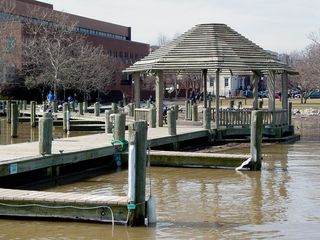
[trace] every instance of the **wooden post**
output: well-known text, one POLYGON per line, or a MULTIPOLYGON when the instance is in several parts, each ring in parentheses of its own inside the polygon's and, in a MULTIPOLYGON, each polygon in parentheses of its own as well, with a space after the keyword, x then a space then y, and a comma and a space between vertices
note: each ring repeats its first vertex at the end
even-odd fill
POLYGON ((256 110, 258 109, 258 83, 260 79, 260 77, 255 71, 253 74, 253 109, 256 110))
POLYGON ((193 103, 192 105, 192 100, 189 100, 188 111, 188 120, 192 120, 192 109, 193 103))
POLYGON ((176 120, 175 111, 171 110, 170 109, 167 113, 168 121, 168 129, 169 135, 174 136, 176 135, 176 120))
POLYGON ((262 158, 261 149, 262 141, 263 121, 263 112, 259 110, 253 110, 251 114, 251 137, 250 148, 252 167, 251 165, 251 170, 260 170, 261 168, 261 156, 262 158))
POLYGON ((204 108, 203 111, 203 128, 208 130, 211 129, 211 109, 209 108, 204 108))
POLYGON ((118 107, 116 103, 112 102, 111 108, 113 113, 115 114, 118 113, 118 107))
POLYGON ((185 103, 185 120, 189 120, 189 104, 190 104, 189 100, 186 100, 185 103))
POLYGON ((282 109, 285 110, 288 106, 288 74, 289 73, 285 72, 281 74, 281 88, 282 86, 281 93, 282 109))
POLYGON ((269 74, 267 78, 268 97, 268 109, 274 113, 275 107, 275 71, 269 71, 269 74))
POLYGON ((19 106, 18 110, 23 110, 23 101, 22 100, 18 100, 18 104, 19 106))
POLYGON ((198 108, 197 104, 194 104, 192 107, 192 121, 194 122, 198 121, 198 108))
POLYGON ((80 115, 83 115, 83 102, 79 102, 78 106, 78 110, 80 115))
POLYGON ((57 100, 54 100, 52 104, 53 104, 53 111, 54 113, 58 112, 58 104, 57 100))
POLYGON ((132 77, 133 77, 134 84, 133 88, 134 86, 134 103, 136 108, 140 108, 140 87, 141 83, 140 74, 139 72, 135 72, 132 77))
POLYGON ((203 86, 203 94, 204 108, 207 108, 207 71, 209 70, 205 69, 202 69, 203 86))
POLYGON ((122 113, 119 113, 114 115, 115 116, 114 125, 114 129, 113 136, 114 140, 125 140, 125 128, 126 118, 126 114, 122 113))
POLYGON ((259 109, 261 109, 263 108, 263 99, 259 99, 259 105, 258 103, 259 107, 258 105, 259 109))
POLYGON ((35 127, 36 125, 36 103, 35 101, 31 101, 30 104, 30 112, 31 110, 30 117, 30 121, 31 127, 35 127))
POLYGON ((288 102, 288 107, 287 112, 288 110, 287 114, 288 112, 288 118, 287 116, 288 122, 288 126, 291 126, 292 124, 292 102, 288 102))
POLYGON ((179 105, 174 105, 173 107, 175 112, 176 120, 178 120, 179 114, 179 105))
POLYGON ((110 120, 111 111, 109 110, 105 110, 105 133, 112 133, 112 122, 110 120))
POLYGON ((157 125, 158 127, 162 127, 163 125, 163 98, 164 92, 163 94, 164 86, 164 82, 163 75, 162 71, 158 71, 156 75, 155 84, 156 82, 156 100, 157 118, 157 125))
POLYGON ((68 123, 69 121, 69 112, 68 105, 69 107, 68 103, 64 103, 63 106, 63 130, 64 132, 68 132, 70 129, 69 130, 70 124, 68 123))
POLYGON ((15 103, 11 103, 11 137, 15 138, 18 137, 18 120, 19 114, 18 105, 15 103))
POLYGON ((7 100, 6 105, 6 113, 7 123, 11 123, 11 100, 7 100))
POLYGON ((126 106, 127 104, 127 97, 126 93, 123 93, 123 98, 122 103, 123 101, 123 106, 126 106))
POLYGON ((89 102, 85 101, 83 102, 84 112, 84 113, 88 113, 88 103, 89 102))
POLYGON ((72 107, 72 112, 75 112, 76 106, 75 100, 73 100, 71 105, 72 107))
POLYGON ((149 117, 149 127, 154 128, 156 128, 156 108, 150 108, 149 111, 148 115, 149 113, 148 119, 149 117))
POLYGON ((145 121, 139 121, 133 123, 129 125, 129 146, 128 177, 128 200, 130 208, 129 217, 128 222, 130 226, 143 226, 145 219, 146 215, 145 208, 145 197, 146 175, 146 161, 147 139, 147 125, 145 121))
POLYGON ((234 100, 230 100, 229 104, 231 105, 229 105, 230 109, 234 109, 234 100))
POLYGON ((220 118, 219 114, 220 104, 219 106, 220 101, 219 103, 220 82, 219 80, 220 78, 220 69, 217 69, 216 72, 215 92, 216 96, 215 108, 216 112, 215 121, 216 129, 220 128, 219 127, 219 119, 220 121, 219 116, 220 118))
POLYGON ((43 155, 46 154, 51 154, 52 150, 52 141, 53 135, 52 131, 53 127, 53 121, 51 113, 44 113, 42 118, 40 118, 39 123, 39 153, 43 155))
POLYGON ((128 106, 128 115, 133 117, 134 115, 134 104, 133 103, 129 103, 128 106))
POLYGON ((99 102, 95 102, 97 103, 94 103, 94 114, 96 117, 100 115, 100 106, 99 102))
POLYGON ((23 110, 27 110, 27 101, 25 100, 23 100, 23 110))

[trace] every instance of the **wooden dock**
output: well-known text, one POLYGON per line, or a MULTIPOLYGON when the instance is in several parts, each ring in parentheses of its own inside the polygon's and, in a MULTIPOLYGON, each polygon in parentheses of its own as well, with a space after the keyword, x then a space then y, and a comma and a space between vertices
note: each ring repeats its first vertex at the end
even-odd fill
MULTIPOLYGON (((39 142, 33 142, 0 146, 0 154, 1 158, 0 163, 0 177, 25 172, 56 166, 80 162, 103 157, 111 156, 115 153, 115 149, 112 144, 113 136, 112 134, 101 133, 91 135, 67 138, 54 139, 52 143, 52 154, 46 155, 39 154, 39 142)), ((152 128, 148 129, 148 141, 151 147, 158 147, 166 145, 172 145, 182 143, 185 141, 192 141, 201 139, 204 141, 208 139, 208 131, 198 127, 183 127, 177 129, 178 134, 175 136, 170 136, 167 132, 167 128, 163 127, 164 128, 152 128)))
POLYGON ((89 221, 108 222, 124 224, 127 222, 128 211, 127 206, 127 197, 94 195, 74 193, 61 193, 55 192, 35 191, 17 190, 0 188, 0 216, 30 217, 53 218, 61 218, 68 219, 89 221))
MULTIPOLYGON (((0 189, 0 215, 5 216, 54 217, 109 222, 117 222, 122 223, 126 222, 128 212, 127 207, 127 201, 126 197, 103 196, 69 193, 51 193, 40 191, 26 191, 20 190, 0 189), (110 208, 113 212, 113 220, 110 214, 110 208)), ((0 177, 13 176, 17 174, 30 172, 41 169, 45 169, 50 170, 52 167, 66 165, 114 155, 115 149, 111 142, 114 139, 112 134, 101 133, 92 135, 59 139, 54 139, 52 143, 52 154, 43 155, 39 154, 39 143, 35 142, 7 145, 0 146, 0 177)), ((177 128, 177 136, 169 136, 167 127, 159 128, 148 128, 148 144, 151 147, 156 147, 181 144, 185 141, 208 141, 210 133, 200 127, 189 127, 177 128)))

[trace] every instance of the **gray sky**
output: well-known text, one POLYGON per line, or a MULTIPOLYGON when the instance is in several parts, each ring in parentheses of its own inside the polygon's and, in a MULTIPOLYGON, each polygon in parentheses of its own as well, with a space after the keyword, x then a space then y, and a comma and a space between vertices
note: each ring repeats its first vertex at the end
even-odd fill
POLYGON ((132 40, 156 45, 159 34, 163 34, 169 38, 171 38, 188 30, 196 24, 205 23, 225 23, 235 30, 263 48, 283 53, 289 53, 294 50, 300 50, 310 43, 308 36, 311 32, 318 32, 320 28, 320 0, 40 0, 54 5, 54 9, 87 17, 118 24, 132 27, 132 40))

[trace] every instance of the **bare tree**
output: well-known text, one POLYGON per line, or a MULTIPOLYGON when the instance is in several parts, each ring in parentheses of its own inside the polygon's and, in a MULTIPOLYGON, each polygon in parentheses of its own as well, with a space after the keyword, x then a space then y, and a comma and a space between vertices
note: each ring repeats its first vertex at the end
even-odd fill
POLYGON ((26 23, 27 29, 27 36, 24 46, 24 50, 26 63, 25 72, 28 77, 28 86, 41 86, 54 89, 55 97, 57 97, 57 89, 60 88, 64 90, 73 89, 77 90, 87 96, 92 91, 96 91, 106 93, 108 90, 107 86, 111 84, 115 77, 123 68, 122 64, 117 60, 106 55, 101 47, 95 47, 90 45, 86 40, 84 35, 75 32, 76 23, 71 22, 65 14, 51 11, 43 12, 39 12, 35 9, 35 15, 40 16, 39 19, 49 19, 34 23, 32 19, 26 23))
POLYGON ((67 16, 63 13, 59 13, 54 11, 44 11, 36 8, 31 10, 38 19, 44 19, 36 21, 34 19, 30 19, 25 22, 26 32, 26 37, 24 43, 24 48, 25 72, 27 76, 32 76, 35 85, 44 85, 54 89, 55 98, 57 96, 57 88, 65 85, 62 79, 73 65, 76 60, 76 51, 84 42, 82 35, 75 33, 75 29, 76 23, 71 22, 67 16))
POLYGON ((293 87, 297 87, 301 89, 302 93, 301 99, 301 103, 306 103, 307 100, 312 92, 320 88, 320 80, 319 82, 320 74, 320 45, 316 43, 313 43, 306 48, 302 51, 293 53, 291 54, 291 58, 293 66, 298 70, 299 74, 290 78, 290 83, 293 87))
POLYGON ((157 42, 159 46, 163 46, 167 44, 170 40, 165 34, 161 33, 159 33, 158 37, 157 42))

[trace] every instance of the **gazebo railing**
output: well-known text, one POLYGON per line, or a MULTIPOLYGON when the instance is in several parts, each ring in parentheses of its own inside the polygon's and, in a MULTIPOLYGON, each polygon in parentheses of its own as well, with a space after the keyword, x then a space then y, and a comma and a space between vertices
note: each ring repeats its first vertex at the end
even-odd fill
POLYGON ((149 122, 149 113, 150 109, 144 108, 136 108, 134 112, 134 119, 135 121, 144 120, 148 122, 149 122))
MULTIPOLYGON (((232 127, 246 127, 250 126, 251 122, 251 115, 252 109, 220 109, 219 112, 219 126, 232 127)), ((263 124, 266 126, 271 126, 275 127, 280 126, 284 126, 288 125, 288 121, 287 110, 279 110, 271 111, 266 109, 262 109, 263 113, 263 124)), ((212 107, 211 112, 212 119, 214 122, 216 117, 215 113, 215 109, 213 108, 212 107)))

